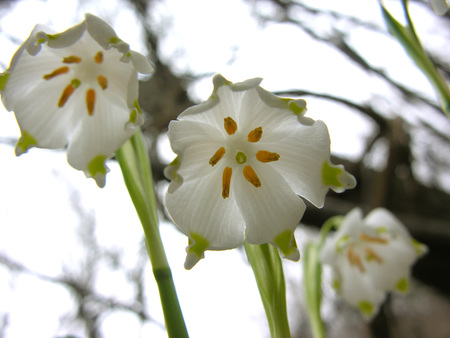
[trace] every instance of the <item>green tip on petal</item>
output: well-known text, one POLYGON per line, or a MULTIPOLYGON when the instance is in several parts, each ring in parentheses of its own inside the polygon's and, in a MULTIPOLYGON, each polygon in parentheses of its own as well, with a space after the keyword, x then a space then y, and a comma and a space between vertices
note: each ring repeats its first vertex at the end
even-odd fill
POLYGON ((361 313, 366 317, 370 317, 373 315, 375 308, 373 304, 371 302, 367 301, 360 301, 357 306, 361 313))
POLYGON ((307 108, 306 107, 306 101, 302 100, 291 100, 288 104, 288 108, 296 115, 301 115, 306 112, 307 108))
POLYGON ((60 34, 46 34, 48 39, 51 40, 55 40, 59 38, 60 36, 60 34))
POLYGON ((117 44, 123 42, 123 40, 122 40, 118 37, 116 36, 114 36, 109 39, 109 43, 113 44, 117 44))
POLYGON ((107 157, 103 155, 99 155, 94 158, 91 161, 87 166, 89 177, 92 177, 96 182, 99 187, 102 188, 105 186, 105 177, 108 171, 109 171, 105 164, 106 158, 107 157))
POLYGON ((339 292, 341 289, 341 284, 339 280, 337 279, 333 279, 332 284, 332 288, 337 292, 339 292))
POLYGON ((191 233, 189 240, 189 245, 186 249, 187 255, 184 266, 186 270, 190 270, 199 260, 204 258, 204 254, 205 250, 209 247, 209 242, 202 236, 195 233, 191 233))
POLYGON ((417 256, 420 256, 426 253, 428 250, 427 246, 421 243, 414 239, 411 239, 411 244, 412 244, 414 249, 417 256))
POLYGON ((0 76, 0 91, 3 91, 5 89, 7 81, 8 81, 9 77, 10 74, 6 72, 5 73, 1 73, 0 76))
POLYGON ((19 140, 16 145, 15 152, 16 156, 19 156, 26 152, 31 148, 35 146, 37 146, 38 143, 35 138, 31 136, 28 132, 24 131, 23 130, 21 138, 19 140))
POLYGON ((292 230, 287 230, 276 236, 274 240, 274 244, 278 247, 284 258, 294 261, 298 261, 300 259, 300 255, 292 230))
POLYGON ((335 166, 328 161, 324 161, 322 168, 322 182, 325 186, 329 186, 333 190, 336 192, 342 192, 346 189, 350 189, 356 187, 356 181, 354 177, 350 174, 345 171, 342 165, 335 166))
POLYGON ((398 292, 405 293, 409 290, 409 283, 407 279, 405 278, 401 278, 397 283, 395 287, 398 292))

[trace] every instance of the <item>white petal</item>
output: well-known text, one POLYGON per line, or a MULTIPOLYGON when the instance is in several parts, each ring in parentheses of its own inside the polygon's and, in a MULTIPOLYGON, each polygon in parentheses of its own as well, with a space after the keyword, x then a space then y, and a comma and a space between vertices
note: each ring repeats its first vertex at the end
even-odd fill
MULTIPOLYGON (((260 179, 261 183, 261 187, 256 188, 244 178, 242 171, 234 174, 235 180, 231 187, 231 193, 235 194, 238 206, 245 220, 247 230, 246 241, 251 244, 259 244, 268 243, 277 244, 275 239, 282 234, 288 231, 293 232, 297 226, 306 208, 304 203, 294 192, 279 173, 267 166, 263 165, 255 165, 253 168, 260 179)), ((298 250, 294 250, 291 257, 286 257, 296 261, 299 257, 298 250)))
POLYGON ((101 19, 91 14, 87 13, 85 16, 85 20, 87 25, 87 30, 94 40, 96 40, 105 50, 109 49, 112 43, 114 43, 114 38, 118 39, 116 34, 112 27, 105 22, 101 19))
POLYGON ((81 39, 86 30, 86 24, 84 21, 79 24, 70 28, 64 32, 55 34, 51 34, 50 35, 48 31, 44 31, 45 35, 38 33, 38 38, 40 37, 47 40, 47 45, 48 47, 57 49, 64 48, 71 46, 81 39))
POLYGON ((296 193, 305 198, 318 207, 322 207, 324 202, 325 196, 329 189, 329 187, 323 183, 322 174, 322 169, 324 162, 328 160, 330 155, 328 130, 322 121, 317 121, 311 126, 303 126, 297 120, 296 116, 291 113, 290 117, 277 122, 279 127, 264 134, 264 126, 263 129, 263 137, 257 145, 266 150, 275 152, 280 155, 280 159, 275 162, 271 162, 270 165, 282 174, 285 179, 289 182, 296 193))
POLYGON ((341 255, 338 264, 340 273, 342 277, 340 290, 343 298, 350 304, 359 309, 366 320, 370 320, 378 311, 380 305, 384 300, 386 293, 382 290, 378 289, 372 284, 371 275, 367 274, 361 273, 357 267, 350 265, 347 259, 341 255))
POLYGON ((154 68, 150 61, 144 56, 136 51, 130 50, 131 58, 133 65, 137 71, 138 72, 144 74, 148 74, 153 72, 154 68))
MULTIPOLYGON (((194 234, 202 236, 209 243, 205 249, 212 250, 221 250, 234 248, 242 244, 244 237, 244 222, 237 206, 234 198, 231 197, 223 199, 222 194, 222 170, 215 170, 208 175, 185 181, 181 185, 178 189, 171 193, 170 188, 165 198, 166 207, 175 224, 188 236, 194 234)), ((233 172, 232 179, 234 179, 235 174, 233 172)))
MULTIPOLYGON (((131 137, 134 131, 125 127, 129 119, 129 108, 125 105, 125 99, 122 106, 112 105, 110 101, 101 93, 97 93, 94 112, 91 117, 87 113, 84 96, 74 102, 74 108, 81 113, 80 120, 81 120, 70 140, 68 151, 68 161, 74 168, 85 171, 86 175, 89 177, 96 175, 89 167, 93 160, 101 157, 105 159, 112 157, 114 152, 124 144, 126 140, 131 137)), ((102 172, 103 177, 97 177, 102 181, 107 171, 105 167, 105 172, 102 172)), ((85 95, 84 86, 81 90, 80 95, 85 95)))

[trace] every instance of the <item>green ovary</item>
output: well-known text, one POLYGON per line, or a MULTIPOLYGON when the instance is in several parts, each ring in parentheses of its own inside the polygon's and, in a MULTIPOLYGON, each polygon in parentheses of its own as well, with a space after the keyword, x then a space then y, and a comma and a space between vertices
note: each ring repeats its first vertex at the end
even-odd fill
POLYGON ((236 162, 239 164, 244 164, 247 160, 247 159, 246 155, 242 152, 238 152, 235 157, 236 162))

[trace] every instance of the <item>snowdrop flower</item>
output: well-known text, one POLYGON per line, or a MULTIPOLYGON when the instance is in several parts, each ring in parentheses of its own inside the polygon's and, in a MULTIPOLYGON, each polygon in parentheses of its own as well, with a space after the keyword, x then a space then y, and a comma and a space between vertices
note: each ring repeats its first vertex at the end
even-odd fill
POLYGON ((255 244, 270 243, 278 247, 284 257, 298 261, 299 255, 293 233, 305 210, 305 204, 297 195, 304 197, 318 207, 322 207, 325 195, 330 188, 338 192, 355 186, 355 179, 340 166, 334 166, 330 161, 330 141, 327 128, 323 122, 305 118, 306 101, 280 98, 259 87, 261 79, 253 79, 233 84, 218 74, 214 79, 214 90, 210 98, 202 104, 189 108, 178 116, 178 120, 170 122, 168 135, 173 150, 178 156, 165 172, 172 181, 165 199, 167 208, 174 222, 189 238, 185 268, 190 269, 204 256, 204 250, 221 250, 234 248, 242 244, 245 238, 248 243, 255 244))
POLYGON ((440 15, 444 15, 447 11, 449 7, 448 1, 446 0, 429 0, 431 5, 431 6, 436 14, 440 15))
POLYGON ((363 219, 362 211, 356 207, 345 217, 338 231, 327 240, 321 252, 321 260, 332 267, 334 276, 333 287, 350 304, 359 309, 365 319, 369 320, 376 314, 388 291, 395 291, 401 293, 407 292, 409 288, 409 277, 412 264, 427 251, 427 247, 411 238, 404 225, 387 210, 382 208, 375 209, 363 219))
POLYGON ((131 50, 128 45, 119 38, 108 24, 95 16, 87 14, 83 22, 61 33, 54 33, 47 26, 37 25, 27 39, 15 53, 7 70, 0 75, 0 92, 2 101, 7 110, 14 112, 22 134, 16 146, 16 155, 20 155, 32 147, 55 149, 68 146, 68 162, 76 169, 83 170, 88 177, 93 177, 100 188, 104 186, 107 169, 105 161, 131 137, 143 120, 137 101, 138 93, 137 72, 150 73, 153 67, 145 57, 131 50))

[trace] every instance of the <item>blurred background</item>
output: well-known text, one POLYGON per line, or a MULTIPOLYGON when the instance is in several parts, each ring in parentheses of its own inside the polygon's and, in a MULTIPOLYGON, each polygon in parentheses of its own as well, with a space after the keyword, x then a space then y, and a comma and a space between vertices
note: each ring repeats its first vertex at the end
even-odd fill
MULTIPOLYGON (((391 295, 372 323, 365 323, 357 312, 339 299, 329 285, 329 270, 324 271, 323 315, 329 337, 450 337, 450 123, 440 110, 436 96, 427 80, 386 30, 377 0, 258 0, 127 0, 1 1, 0 6, 0 71, 6 70, 13 53, 38 22, 62 31, 82 20, 87 11, 106 20, 131 47, 149 57, 157 69, 151 76, 140 78, 140 103, 146 117, 143 129, 149 148, 160 203, 168 184, 162 170, 173 158, 166 136, 168 123, 186 108, 208 98, 212 90, 211 77, 218 72, 234 82, 261 76, 263 88, 284 96, 304 98, 308 104, 308 116, 325 121, 329 128, 334 164, 342 163, 358 180, 357 188, 341 194, 329 193, 323 210, 309 205, 295 235, 301 252, 328 217, 345 214, 357 205, 367 212, 380 205, 390 210, 405 224, 416 239, 428 245, 429 253, 414 265, 412 291, 406 296, 391 295)), ((125 189, 118 165, 112 159, 105 189, 98 189, 94 182, 67 165, 64 151, 31 150, 19 158, 14 156, 14 146, 20 135, 14 115, 0 110, 0 337, 166 337, 158 294, 146 254, 141 227, 125 189)), ((191 337, 269 337, 268 326, 253 276, 242 249, 209 253, 191 272, 183 269, 187 240, 170 221, 161 202, 160 209, 161 231, 187 325, 191 337)), ((432 11, 428 1, 410 0, 410 11, 417 32, 430 56, 448 81, 450 77, 450 12, 440 18, 432 11)), ((285 262, 289 317, 293 337, 311 337, 303 294, 302 263, 285 262)), ((401 17, 400 0, 385 1, 395 16, 401 17)))

